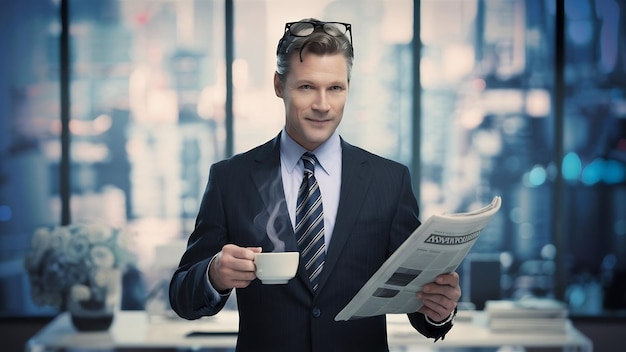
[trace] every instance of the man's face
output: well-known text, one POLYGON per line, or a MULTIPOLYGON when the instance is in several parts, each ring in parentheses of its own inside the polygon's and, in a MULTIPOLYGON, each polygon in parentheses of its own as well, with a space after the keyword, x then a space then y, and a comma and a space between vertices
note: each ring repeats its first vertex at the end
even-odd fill
POLYGON ((304 50, 301 62, 298 54, 291 56, 291 70, 286 78, 284 86, 282 86, 278 76, 274 76, 274 87, 277 96, 283 99, 285 105, 286 119, 286 131, 295 141, 308 150, 313 150, 327 140, 334 132, 341 121, 349 89, 348 74, 346 60, 342 54, 325 55, 321 56, 309 53, 304 50))

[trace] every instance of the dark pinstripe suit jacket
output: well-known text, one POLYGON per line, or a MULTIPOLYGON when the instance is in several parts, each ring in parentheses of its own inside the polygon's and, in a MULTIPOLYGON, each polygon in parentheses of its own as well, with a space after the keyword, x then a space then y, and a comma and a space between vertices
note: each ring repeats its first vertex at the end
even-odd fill
MULTIPOLYGON (((386 321, 384 316, 337 322, 333 319, 381 265, 419 224, 417 203, 413 194, 408 169, 401 164, 382 158, 342 141, 343 166, 341 192, 336 222, 318 290, 313 294, 301 262, 296 277, 284 285, 263 285, 256 279, 246 289, 237 289, 237 300, 240 317, 239 333, 237 351, 285 351, 296 352, 319 351, 387 351, 386 321)), ((280 173, 279 136, 274 139, 250 151, 216 163, 211 168, 208 182, 196 222, 196 228, 190 236, 187 249, 170 283, 170 299, 172 307, 180 316, 189 319, 216 314, 223 306, 211 307, 202 284, 206 279, 206 268, 211 258, 228 242, 243 246, 262 246, 264 252, 272 251, 275 245, 267 236, 267 220, 272 218, 272 226, 288 252, 298 250, 285 202, 280 173), (276 218, 270 215, 277 209, 276 218)), ((423 315, 418 313, 409 315, 412 326, 428 337, 439 337, 449 329, 438 329, 426 324, 423 315)))

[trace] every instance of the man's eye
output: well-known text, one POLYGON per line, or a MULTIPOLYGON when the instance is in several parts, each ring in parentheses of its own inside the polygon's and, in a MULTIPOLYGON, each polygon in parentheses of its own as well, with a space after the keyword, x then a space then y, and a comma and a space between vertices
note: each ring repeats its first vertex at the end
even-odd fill
POLYGON ((331 87, 331 90, 334 91, 339 91, 343 90, 343 87, 341 86, 335 86, 331 87))
POLYGON ((307 90, 312 89, 312 86, 310 85, 303 85, 299 87, 301 88, 299 89, 307 90))

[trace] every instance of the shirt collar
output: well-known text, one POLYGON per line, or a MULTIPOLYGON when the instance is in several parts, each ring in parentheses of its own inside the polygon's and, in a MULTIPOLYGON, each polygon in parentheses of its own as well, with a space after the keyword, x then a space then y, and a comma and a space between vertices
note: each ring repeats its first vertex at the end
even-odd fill
MULTIPOLYGON (((319 165, 326 174, 330 174, 333 167, 341 158, 341 147, 340 138, 336 129, 335 131, 328 140, 323 143, 317 148, 311 152, 315 155, 319 162, 319 165)), ((305 153, 307 150, 301 146, 287 134, 286 130, 284 126, 281 135, 280 143, 281 159, 289 173, 293 172, 293 171, 298 164, 303 153, 305 153)))

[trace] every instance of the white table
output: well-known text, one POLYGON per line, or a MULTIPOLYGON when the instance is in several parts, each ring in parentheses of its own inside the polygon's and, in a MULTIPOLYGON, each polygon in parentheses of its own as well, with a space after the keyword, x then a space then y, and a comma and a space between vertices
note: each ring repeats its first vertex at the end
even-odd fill
MULTIPOLYGON (((223 311, 214 317, 208 317, 193 321, 178 319, 150 319, 144 311, 122 311, 117 313, 112 327, 106 332, 77 332, 71 325, 70 319, 67 313, 62 313, 29 340, 26 348, 27 352, 90 350, 113 350, 117 348, 129 348, 196 350, 202 348, 230 348, 235 347, 238 319, 235 311, 223 311), (201 336, 187 337, 191 332, 202 332, 201 336)), ((515 346, 528 347, 562 348, 564 350, 591 352, 593 348, 590 340, 569 323, 564 334, 532 333, 494 333, 486 327, 483 312, 464 313, 443 341, 433 343, 433 339, 426 339, 412 329, 405 315, 388 315, 388 333, 390 350, 398 352, 423 351, 454 348, 515 346)))
POLYGON ((436 351, 440 349, 485 348, 498 348, 504 346, 531 348, 540 348, 561 349, 565 351, 593 352, 593 346, 592 341, 578 330, 568 320, 565 333, 556 333, 534 332, 530 333, 494 332, 487 327, 487 321, 484 312, 459 312, 459 318, 452 329, 446 336, 444 340, 433 343, 433 339, 427 339, 415 332, 408 322, 408 318, 404 315, 388 315, 388 338, 391 351, 436 351))

